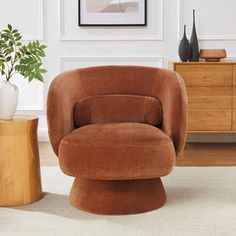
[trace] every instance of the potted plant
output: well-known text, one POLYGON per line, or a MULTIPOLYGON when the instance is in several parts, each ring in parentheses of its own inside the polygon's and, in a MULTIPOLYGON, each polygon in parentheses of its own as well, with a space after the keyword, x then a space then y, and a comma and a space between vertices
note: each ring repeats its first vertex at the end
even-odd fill
POLYGON ((8 25, 8 27, 0 32, 0 76, 1 80, 0 85, 0 119, 8 120, 12 119, 15 113, 17 107, 18 99, 18 87, 10 82, 14 74, 20 74, 27 78, 29 82, 35 79, 39 81, 43 82, 43 73, 48 72, 42 68, 42 60, 45 55, 44 49, 47 47, 37 41, 32 41, 25 45, 22 42, 22 37, 17 29, 13 29, 11 25, 8 25))

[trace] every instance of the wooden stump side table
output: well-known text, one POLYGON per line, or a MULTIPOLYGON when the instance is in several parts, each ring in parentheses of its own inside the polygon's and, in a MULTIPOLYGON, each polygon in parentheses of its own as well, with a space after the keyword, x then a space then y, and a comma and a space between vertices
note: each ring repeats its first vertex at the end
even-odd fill
POLYGON ((14 206, 28 204, 38 200, 42 197, 42 192, 39 159, 39 154, 37 136, 38 118, 30 115, 16 115, 13 120, 8 121, 0 120, 0 206, 14 206))

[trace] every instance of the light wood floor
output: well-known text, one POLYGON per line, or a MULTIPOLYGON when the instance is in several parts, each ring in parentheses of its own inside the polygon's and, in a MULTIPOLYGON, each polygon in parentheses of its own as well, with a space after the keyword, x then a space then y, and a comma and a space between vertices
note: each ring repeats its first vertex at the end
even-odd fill
MULTIPOLYGON (((178 158, 177 162, 177 166, 236 166, 236 143, 188 143, 182 156, 178 158)), ((58 162, 57 158, 48 142, 39 142, 40 160, 42 166, 57 166, 58 162)))
POLYGON ((183 155, 178 158, 177 162, 177 166, 236 166, 236 143, 187 143, 183 155))

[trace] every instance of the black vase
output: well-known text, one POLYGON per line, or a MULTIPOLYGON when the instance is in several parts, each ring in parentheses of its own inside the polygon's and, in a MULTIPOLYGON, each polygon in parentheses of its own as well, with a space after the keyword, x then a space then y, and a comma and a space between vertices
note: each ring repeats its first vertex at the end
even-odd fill
POLYGON ((199 61, 199 48, 197 35, 196 31, 195 18, 195 10, 193 10, 193 25, 191 37, 190 41, 191 49, 191 54, 190 61, 193 62, 199 61))
POLYGON ((179 56, 182 62, 186 62, 190 59, 191 55, 191 46, 188 39, 187 40, 186 33, 186 25, 184 25, 184 34, 182 39, 179 45, 179 56))

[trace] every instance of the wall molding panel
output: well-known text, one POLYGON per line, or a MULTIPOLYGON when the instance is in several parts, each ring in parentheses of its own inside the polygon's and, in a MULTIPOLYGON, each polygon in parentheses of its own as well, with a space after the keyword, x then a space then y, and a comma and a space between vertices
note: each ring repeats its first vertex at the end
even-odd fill
MULTIPOLYGON (((66 35, 65 30, 65 15, 64 11, 65 7, 65 0, 60 0, 60 28, 59 37, 61 41, 161 41, 163 40, 164 22, 164 0, 152 0, 153 1, 159 1, 160 7, 160 17, 159 21, 158 18, 160 30, 159 34, 154 35, 150 36, 140 36, 142 35, 128 36, 124 35, 118 36, 95 36, 93 35, 83 36, 76 35, 66 35)), ((91 29, 91 27, 87 27, 87 30, 91 29)), ((74 9, 77 11, 78 6, 74 9)), ((104 28, 103 27, 99 27, 100 29, 104 28)), ((151 20, 147 20, 150 25, 149 21, 151 20)), ((78 18, 78 14, 77 12, 77 16, 78 18)), ((147 6, 148 8, 148 3, 147 6)))
MULTIPOLYGON (((46 83, 45 83, 48 78, 48 71, 44 76, 44 83, 34 80, 30 82, 21 75, 16 75, 12 78, 12 82, 18 86, 19 92, 19 99, 18 104, 17 111, 43 111, 44 109, 44 92, 46 88, 46 83), (25 96, 24 97, 24 98, 21 97, 25 96)), ((46 63, 46 61, 44 58, 43 63, 45 67, 46 63)), ((49 70, 46 66, 45 69, 49 70)))
POLYGON ((27 41, 32 40, 37 40, 42 41, 44 38, 44 0, 36 0, 38 1, 38 5, 39 17, 40 17, 39 19, 38 28, 39 30, 38 35, 29 35, 25 37, 22 38, 27 41))
MULTIPOLYGON (((225 24, 221 20, 221 24, 217 24, 217 22, 215 23, 217 26, 217 32, 219 29, 219 33, 208 33, 203 34, 199 33, 199 28, 204 27, 207 25, 207 20, 212 19, 221 19, 225 18, 224 16, 220 16, 217 11, 214 15, 211 15, 208 10, 208 18, 204 19, 205 24, 202 23, 200 26, 198 23, 198 18, 197 20, 198 13, 202 10, 196 9, 196 24, 197 28, 198 38, 201 41, 232 41, 236 40, 236 30, 235 28, 235 33, 232 34, 232 27, 228 27, 231 32, 227 33, 220 33, 220 28, 226 28, 226 21, 225 24)), ((188 13, 184 11, 184 1, 188 1, 189 5, 191 1, 193 2, 192 5, 192 9, 189 9, 192 14, 192 10, 194 7, 195 8, 194 2, 196 2, 204 8, 203 11, 206 11, 206 3, 204 0, 201 4, 199 0, 183 0, 178 0, 178 8, 179 14, 178 12, 179 17, 178 26, 178 39, 180 40, 182 37, 184 24, 187 24, 189 33, 188 38, 191 30, 190 26, 192 27, 192 17, 188 18, 188 22, 184 20, 184 16, 189 15, 189 10, 188 13), (191 25, 188 25, 190 21, 191 25)), ((230 3, 230 2, 234 3, 235 5, 231 7, 233 8, 234 10, 236 5, 234 0, 229 0, 226 4, 223 0, 222 2, 226 8, 230 3)), ((230 12, 229 11, 220 9, 221 13, 225 12, 226 16, 228 13, 230 16, 230 12)), ((215 0, 208 0, 207 2, 213 1, 212 2, 212 6, 214 6, 217 4, 215 0)), ((232 23, 232 19, 231 21, 229 18, 228 23, 232 23)), ((211 8, 215 10, 216 10, 216 7, 211 8)), ((210 24, 209 26, 209 30, 211 28, 210 24)), ((236 18, 235 16, 235 20, 236 22, 236 18)))
POLYGON ((12 24, 12 26, 18 29, 22 35, 24 41, 37 40, 42 41, 44 38, 44 8, 45 0, 23 0, 19 1, 11 0, 6 1, 2 1, 1 7, 2 11, 0 15, 0 27, 5 28, 7 24, 12 24))
POLYGON ((116 57, 105 56, 101 57, 95 56, 94 57, 90 56, 61 56, 59 60, 59 71, 61 72, 74 68, 80 68, 89 66, 104 65, 123 65, 121 64, 128 65, 141 65, 157 67, 163 67, 163 57, 161 56, 138 56, 132 57, 128 56, 116 57), (71 63, 71 67, 66 66, 66 63, 71 63))
MULTIPOLYGON (((44 84, 41 84, 35 88, 31 89, 32 88, 27 88, 23 89, 19 88, 20 95, 19 95, 20 97, 26 93, 29 92, 31 92, 30 96, 35 95, 36 98, 37 96, 37 100, 35 100, 31 103, 33 104, 27 105, 19 104, 17 108, 17 111, 43 111, 44 109, 44 84), (34 90, 34 91, 31 90, 35 89, 34 90)), ((41 83, 37 81, 36 83, 41 83)), ((30 84, 29 87, 31 86, 30 84)), ((22 81, 22 78, 21 79, 22 81)))

